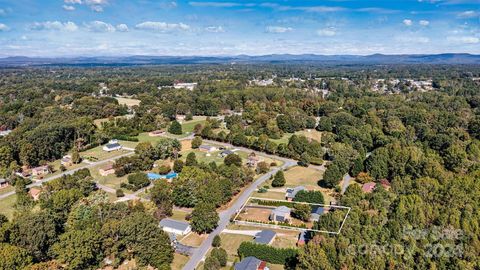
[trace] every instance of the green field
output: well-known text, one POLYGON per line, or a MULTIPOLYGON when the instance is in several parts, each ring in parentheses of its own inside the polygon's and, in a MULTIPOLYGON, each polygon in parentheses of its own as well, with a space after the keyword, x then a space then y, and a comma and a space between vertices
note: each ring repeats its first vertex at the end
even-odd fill
MULTIPOLYGON (((107 159, 112 158, 129 152, 131 151, 125 150, 124 149, 108 152, 107 152, 103 150, 103 145, 90 149, 80 153, 81 157, 84 158, 88 159, 93 162, 107 159)), ((119 143, 123 145, 123 142, 122 141, 119 143)))
POLYGON ((16 201, 16 197, 17 196, 13 195, 0 200, 0 214, 3 214, 8 217, 6 218, 12 219, 13 215, 14 211, 15 213, 14 205, 16 201))

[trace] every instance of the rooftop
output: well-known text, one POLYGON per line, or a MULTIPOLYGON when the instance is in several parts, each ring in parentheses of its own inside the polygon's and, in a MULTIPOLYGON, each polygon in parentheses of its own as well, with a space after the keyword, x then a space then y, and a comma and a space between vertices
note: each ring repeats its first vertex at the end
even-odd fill
POLYGON ((263 230, 261 231, 255 235, 255 242, 261 244, 270 244, 275 237, 277 233, 271 230, 263 230))
POLYGON ((163 219, 162 219, 159 224, 161 227, 165 227, 172 228, 177 230, 184 231, 190 226, 189 223, 175 220, 167 218, 163 219))
POLYGON ((242 261, 241 261, 235 264, 234 269, 237 270, 257 270, 261 264, 265 264, 266 263, 252 256, 244 258, 242 261))

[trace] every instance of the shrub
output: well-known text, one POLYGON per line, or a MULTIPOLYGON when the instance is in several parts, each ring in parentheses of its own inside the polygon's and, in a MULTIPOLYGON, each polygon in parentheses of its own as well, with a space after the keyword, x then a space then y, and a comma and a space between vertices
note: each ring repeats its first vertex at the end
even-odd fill
POLYGON ((169 127, 168 132, 172 134, 179 135, 181 135, 183 133, 181 124, 177 121, 176 120, 172 121, 169 127))
POLYGON ((161 174, 168 174, 171 170, 170 166, 166 165, 163 165, 158 168, 158 173, 161 174))
POLYGON ((191 143, 191 147, 194 149, 195 149, 199 148, 202 143, 203 143, 202 137, 198 136, 195 136, 191 143))
POLYGON ((173 171, 179 173, 182 171, 184 164, 185 163, 181 160, 175 160, 174 163, 173 167, 173 171))
POLYGON ((214 239, 213 237, 212 246, 215 247, 220 247, 221 245, 221 239, 219 235, 215 235, 214 239))
POLYGON ((281 264, 283 265, 296 259, 297 255, 297 250, 292 248, 276 248, 266 245, 258 244, 250 242, 243 242, 238 249, 238 254, 242 259, 249 256, 253 256, 261 260, 274 264, 281 264))
POLYGON ((116 192, 116 197, 124 197, 124 193, 122 189, 117 189, 116 192))
POLYGON ((280 187, 284 186, 286 182, 283 171, 282 172, 281 170, 276 173, 272 182, 272 186, 275 187, 280 187))
POLYGON ((217 259, 218 261, 222 267, 226 266, 227 262, 227 252, 222 248, 214 248, 211 253, 211 256, 217 259))

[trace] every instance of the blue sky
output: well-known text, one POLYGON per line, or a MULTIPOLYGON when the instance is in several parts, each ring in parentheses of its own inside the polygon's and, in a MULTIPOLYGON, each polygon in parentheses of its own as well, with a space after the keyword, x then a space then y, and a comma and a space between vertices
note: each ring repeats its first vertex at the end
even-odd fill
POLYGON ((212 1, 138 0, 0 0, 0 57, 17 55, 36 56, 191 55, 235 55, 240 54, 259 55, 276 53, 355 54, 367 54, 380 53, 389 54, 462 52, 480 54, 480 0, 386 0, 380 1, 358 0, 302 1, 276 0, 256 1, 212 1))

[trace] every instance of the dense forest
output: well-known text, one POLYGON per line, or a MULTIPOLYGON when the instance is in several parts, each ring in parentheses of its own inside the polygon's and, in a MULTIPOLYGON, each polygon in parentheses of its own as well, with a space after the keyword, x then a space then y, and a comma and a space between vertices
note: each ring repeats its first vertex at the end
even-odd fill
MULTIPOLYGON (((272 65, 219 65, 95 68, 50 67, 0 70, 0 129, 14 131, 0 139, 0 176, 11 180, 22 166, 36 166, 59 158, 72 149, 80 151, 104 143, 113 138, 129 138, 144 132, 168 127, 178 114, 211 116, 205 125, 196 127, 195 132, 203 137, 295 159, 302 165, 329 163, 320 186, 339 189, 339 181, 347 173, 364 183, 386 179, 392 184, 389 192, 378 185, 372 193, 364 193, 358 185, 352 185, 338 198, 339 204, 353 207, 340 235, 317 235, 299 251, 295 267, 299 269, 479 269, 480 245, 480 69, 474 65, 350 66, 272 65), (421 91, 407 83, 382 92, 371 90, 376 79, 402 79, 432 80, 433 91, 421 91), (322 132, 322 142, 312 141, 301 135, 292 135, 287 142, 277 142, 283 135, 305 129, 315 129, 322 132), (119 103, 115 96, 132 96, 142 102, 130 109, 119 103), (178 81, 199 83, 194 91, 168 87, 178 81), (251 79, 275 78, 270 86, 255 86, 251 79), (226 130, 221 130, 213 117, 225 114, 226 130), (99 129, 93 120, 101 118, 109 118, 99 129), (132 117, 115 119, 126 114, 132 117)), ((101 192, 95 191, 90 176, 80 173, 48 184, 48 191, 35 211, 26 197, 19 205, 25 211, 12 220, 0 219, 0 269, 33 265, 39 269, 50 269, 46 262, 69 262, 69 269, 92 269, 105 257, 114 258, 117 262, 134 257, 143 264, 165 269, 173 258, 166 234, 155 226, 155 211, 144 205, 112 204, 105 202, 101 192)), ((184 169, 185 176, 166 196, 171 197, 169 204, 192 207, 202 211, 208 189, 201 189, 201 180, 216 179, 208 186, 218 193, 210 203, 217 206, 229 200, 233 193, 252 180, 249 171, 227 164, 218 168, 204 164, 187 164, 184 169)), ((319 221, 318 227, 340 223, 341 213, 332 212, 319 221)), ((117 163, 118 171, 135 161, 128 157, 117 163)), ((147 144, 147 150, 137 150, 137 157, 156 154, 147 144)), ((20 192, 24 187, 21 183, 15 186, 20 192)))

